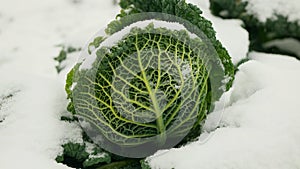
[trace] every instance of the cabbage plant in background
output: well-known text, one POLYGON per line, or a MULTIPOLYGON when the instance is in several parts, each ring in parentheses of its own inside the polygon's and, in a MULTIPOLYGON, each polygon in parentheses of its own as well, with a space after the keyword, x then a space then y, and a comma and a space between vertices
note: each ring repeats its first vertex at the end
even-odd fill
POLYGON ((299 2, 294 1, 287 3, 283 3, 279 1, 271 1, 260 4, 253 0, 210 0, 210 8, 212 13, 217 16, 228 19, 241 19, 244 23, 244 27, 249 33, 250 46, 250 50, 272 53, 284 54, 296 57, 296 58, 300 59, 299 47, 300 41, 300 26, 299 22, 300 18, 295 16, 298 12, 291 12, 293 8, 295 11, 299 11, 299 2), (270 9, 264 9, 261 4, 273 4, 265 7, 270 9), (270 17, 269 11, 273 11, 272 12, 270 17), (287 9, 292 9, 289 11, 285 10, 287 9), (251 9, 255 7, 255 10, 251 9))
POLYGON ((79 122, 84 131, 84 139, 87 143, 83 145, 71 143, 64 145, 64 154, 58 157, 57 161, 79 168, 145 168, 150 167, 139 161, 161 149, 166 149, 183 145, 197 138, 201 133, 201 127, 207 114, 214 108, 214 103, 219 100, 222 94, 231 87, 234 76, 234 67, 227 52, 216 38, 210 22, 201 16, 201 10, 194 5, 187 3, 183 0, 144 1, 140 0, 123 0, 119 3, 122 9, 116 20, 111 22, 104 30, 95 35, 81 53, 81 58, 68 75, 66 83, 66 90, 70 102, 67 109, 75 116, 71 119, 79 122), (87 152, 87 144, 93 144, 93 151, 87 152))

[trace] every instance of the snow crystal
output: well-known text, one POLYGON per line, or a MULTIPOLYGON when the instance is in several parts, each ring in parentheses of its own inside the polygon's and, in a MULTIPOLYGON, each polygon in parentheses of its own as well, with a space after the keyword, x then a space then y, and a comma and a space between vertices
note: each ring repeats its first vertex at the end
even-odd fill
POLYGON ((190 77, 191 75, 191 68, 189 64, 184 64, 181 66, 181 70, 182 74, 184 80, 190 77))
POLYGON ((95 155, 91 154, 90 153, 89 158, 101 158, 105 157, 106 153, 99 153, 95 155))
POLYGON ((182 86, 177 85, 174 86, 175 89, 178 89, 182 86))
POLYGON ((77 83, 78 82, 74 82, 71 87, 70 90, 72 90, 76 87, 77 83))
POLYGON ((92 154, 94 151, 95 145, 91 143, 87 142, 85 142, 85 147, 86 145, 85 150, 88 154, 92 154))

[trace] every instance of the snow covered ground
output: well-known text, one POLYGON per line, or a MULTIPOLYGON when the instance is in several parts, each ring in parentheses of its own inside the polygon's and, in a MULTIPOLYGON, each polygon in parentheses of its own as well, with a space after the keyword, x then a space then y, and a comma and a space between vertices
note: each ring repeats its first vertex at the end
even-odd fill
POLYGON ((69 168, 69 167, 56 163, 55 158, 62 150, 60 145, 70 139, 76 142, 81 142, 81 131, 73 125, 60 121, 60 117, 62 113, 66 113, 66 106, 67 102, 64 87, 65 75, 58 76, 53 58, 58 55, 60 48, 54 46, 61 44, 69 44, 80 47, 99 29, 115 16, 119 10, 117 6, 113 6, 112 2, 104 0, 77 1, 63 0, 40 1, 38 0, 9 0, 11 1, 0 0, 0 115, 0 132, 0 169, 16 169, 20 168, 29 169, 50 169, 69 168), (12 97, 3 101, 2 97, 8 97, 11 93, 13 93, 12 97))
POLYGON ((284 16, 288 16, 288 20, 291 21, 296 21, 300 20, 300 1, 298 0, 290 0, 286 1, 280 0, 267 0, 263 1, 259 0, 241 0, 249 3, 246 10, 258 17, 259 21, 265 22, 267 18, 272 18, 274 15, 274 13, 279 14, 284 16))
MULTIPOLYGON (((54 45, 63 44, 69 44, 78 47, 82 47, 90 37, 115 17, 120 9, 108 0, 51 0, 46 1, 32 0, 12 0, 8 1, 0 0, 0 160, 0 169, 17 169, 21 168, 30 169, 66 169, 70 167, 56 163, 54 159, 62 150, 60 145, 68 140, 80 142, 80 129, 68 123, 60 121, 60 116, 64 113, 67 102, 65 98, 64 87, 65 74, 75 61, 69 59, 68 67, 59 76, 56 72, 53 57, 57 55, 60 50, 54 45)), ((219 127, 216 129, 214 113, 207 120, 206 129, 213 133, 208 141, 204 143, 198 141, 181 148, 161 151, 147 159, 153 168, 168 169, 174 167, 178 169, 210 169, 214 168, 231 169, 300 169, 300 163, 300 110, 299 106, 300 88, 300 61, 289 57, 252 52, 249 56, 251 60, 241 66, 232 89, 227 93, 228 99, 219 127)), ((217 32, 217 36, 228 50, 235 63, 246 57, 249 45, 247 32, 241 28, 241 20, 222 20, 211 15, 208 10, 208 2, 192 0, 201 7, 206 17, 212 21, 217 32)))

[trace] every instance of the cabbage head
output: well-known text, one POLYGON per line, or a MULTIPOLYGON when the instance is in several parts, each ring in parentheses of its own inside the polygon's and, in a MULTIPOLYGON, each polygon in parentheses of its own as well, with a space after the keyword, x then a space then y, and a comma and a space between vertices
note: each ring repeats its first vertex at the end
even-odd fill
POLYGON ((216 50, 210 39, 191 24, 181 20, 176 23, 166 22, 173 18, 169 15, 155 15, 149 12, 142 20, 140 15, 132 16, 112 22, 106 29, 106 35, 94 37, 87 47, 82 53, 83 57, 68 74, 66 90, 71 101, 68 108, 74 115, 78 117, 81 125, 91 139, 101 147, 110 152, 123 156, 139 158, 150 155, 160 149, 165 149, 180 145, 197 137, 201 131, 201 125, 207 114, 213 107, 213 103, 217 101, 232 81, 234 75, 227 68, 234 69, 230 59, 222 58, 216 50))

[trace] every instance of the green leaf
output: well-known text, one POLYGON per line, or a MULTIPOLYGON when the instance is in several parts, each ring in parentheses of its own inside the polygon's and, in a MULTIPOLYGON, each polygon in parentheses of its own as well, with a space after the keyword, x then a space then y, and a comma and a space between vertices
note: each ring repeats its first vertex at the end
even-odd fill
POLYGON ((76 82, 76 79, 74 79, 75 73, 76 72, 78 71, 80 64, 76 64, 67 75, 66 83, 65 86, 65 90, 67 94, 67 97, 68 99, 71 98, 72 94, 72 89, 71 89, 74 82, 76 82))
POLYGON ((59 73, 66 67, 61 64, 66 60, 69 53, 71 53, 76 52, 81 50, 81 48, 77 48, 70 46, 66 47, 63 45, 58 45, 56 46, 61 47, 61 49, 58 56, 53 59, 59 63, 55 66, 55 67, 58 73, 59 73))
POLYGON ((148 162, 144 160, 141 160, 141 165, 142 169, 151 169, 151 168, 148 162))
POLYGON ((116 161, 103 166, 96 168, 99 169, 141 169, 141 165, 139 161, 139 159, 125 159, 127 160, 120 161, 116 161))
POLYGON ((93 42, 90 43, 88 47, 88 51, 91 55, 91 47, 96 48, 98 48, 100 45, 105 39, 104 37, 100 36, 101 37, 96 37, 93 42))
POLYGON ((54 60, 58 61, 60 63, 66 59, 67 57, 67 52, 63 49, 62 49, 57 57, 54 58, 54 60))
POLYGON ((70 142, 63 145, 62 144, 63 150, 63 154, 56 157, 56 161, 60 163, 63 163, 69 166, 77 168, 86 168, 99 166, 104 165, 111 162, 111 159, 110 154, 102 150, 92 143, 86 142, 82 144, 70 142), (90 144, 91 146, 95 146, 92 152, 90 152, 87 148, 86 144, 90 144))
POLYGON ((84 144, 74 143, 70 143, 72 142, 68 143, 64 145, 63 146, 64 150, 63 155, 64 153, 64 156, 70 157, 80 162, 82 162, 86 160, 89 156, 89 155, 85 150, 85 146, 84 144))
POLYGON ((83 166, 83 164, 82 164, 89 156, 89 155, 85 150, 85 144, 82 144, 69 142, 63 145, 62 144, 63 150, 63 151, 62 155, 57 156, 56 159, 57 162, 62 163, 74 168, 82 168, 83 166))

